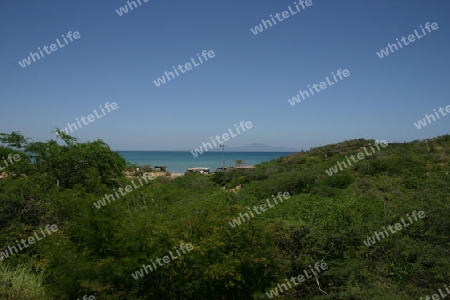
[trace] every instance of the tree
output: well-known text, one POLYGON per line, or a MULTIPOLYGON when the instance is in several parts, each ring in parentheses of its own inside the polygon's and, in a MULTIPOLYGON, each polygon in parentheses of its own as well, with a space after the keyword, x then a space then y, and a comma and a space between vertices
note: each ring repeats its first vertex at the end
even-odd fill
POLYGON ((91 142, 81 143, 75 138, 58 129, 57 128, 58 137, 64 142, 63 146, 53 139, 46 142, 28 142, 29 139, 25 138, 18 132, 13 132, 10 134, 0 133, 0 141, 8 145, 3 152, 7 151, 18 152, 10 147, 12 147, 25 150, 21 155, 26 158, 20 161, 27 162, 26 168, 19 170, 10 170, 18 174, 24 173, 27 176, 40 175, 44 175, 51 181, 46 183, 56 184, 58 181, 61 188, 71 188, 77 184, 82 184, 95 190, 97 183, 104 184, 110 188, 117 186, 117 179, 123 178, 123 172, 126 166, 125 159, 119 154, 111 150, 108 145, 101 140, 91 142))
POLYGON ((20 132, 16 131, 10 134, 2 133, 0 133, 0 142, 7 144, 8 147, 13 147, 19 149, 23 148, 28 142, 29 139, 24 137, 20 132))
POLYGON ((242 164, 246 164, 245 161, 238 159, 234 160, 234 161, 237 166, 240 166, 242 164))

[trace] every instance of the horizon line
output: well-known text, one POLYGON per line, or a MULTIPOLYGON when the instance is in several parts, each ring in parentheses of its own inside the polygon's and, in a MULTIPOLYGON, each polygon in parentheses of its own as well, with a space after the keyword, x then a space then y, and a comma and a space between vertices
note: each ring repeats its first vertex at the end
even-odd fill
MULTIPOLYGON (((238 150, 234 151, 228 151, 229 152, 287 152, 292 153, 299 152, 302 150, 286 150, 282 151, 278 150, 238 150)), ((128 151, 128 152, 147 151, 156 151, 175 152, 190 152, 193 150, 169 150, 162 149, 158 150, 112 150, 115 151, 124 152, 128 151)), ((218 150, 210 150, 203 153, 210 152, 219 152, 221 153, 222 151, 217 149, 218 150)), ((223 151, 225 152, 227 152, 227 151, 223 151)))

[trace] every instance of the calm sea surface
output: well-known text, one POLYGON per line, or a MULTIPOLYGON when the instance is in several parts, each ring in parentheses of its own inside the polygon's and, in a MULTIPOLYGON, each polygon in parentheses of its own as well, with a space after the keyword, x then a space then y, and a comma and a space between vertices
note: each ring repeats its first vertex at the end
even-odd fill
MULTIPOLYGON (((188 167, 208 167, 212 173, 217 168, 222 167, 222 152, 205 152, 195 158, 190 151, 182 152, 184 151, 118 151, 125 159, 129 163, 140 165, 148 164, 152 167, 157 166, 166 166, 168 171, 174 173, 184 173, 188 167)), ((244 166, 254 165, 262 162, 267 161, 292 154, 292 152, 225 152, 224 155, 225 167, 235 166, 234 160, 239 159, 245 161, 244 166)))

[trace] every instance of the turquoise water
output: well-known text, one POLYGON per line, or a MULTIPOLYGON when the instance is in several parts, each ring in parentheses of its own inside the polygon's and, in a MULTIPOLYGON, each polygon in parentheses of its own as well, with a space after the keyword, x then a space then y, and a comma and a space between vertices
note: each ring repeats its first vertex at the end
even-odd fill
MULTIPOLYGON (((148 164, 152 167, 157 166, 166 166, 168 171, 174 173, 184 173, 188 167, 208 167, 212 173, 217 168, 222 167, 222 152, 206 152, 196 157, 193 156, 191 152, 187 151, 118 151, 125 159, 129 163, 140 165, 148 164)), ((292 154, 292 152, 225 152, 224 155, 225 167, 235 166, 234 160, 239 159, 246 162, 243 166, 255 165, 256 164, 292 154)))

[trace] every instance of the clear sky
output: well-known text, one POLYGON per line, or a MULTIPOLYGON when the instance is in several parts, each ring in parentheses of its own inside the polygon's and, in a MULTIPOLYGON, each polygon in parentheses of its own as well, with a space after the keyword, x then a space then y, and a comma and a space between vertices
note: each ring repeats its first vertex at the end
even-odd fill
POLYGON ((116 10, 128 3, 122 0, 94 1, 23 0, 19 1, 0 1, 0 132, 20 131, 37 142, 57 138, 53 131, 92 113, 107 102, 117 102, 118 108, 73 132, 81 141, 102 139, 115 150, 155 150, 192 149, 209 140, 211 136, 221 135, 241 121, 251 121, 254 127, 227 141, 230 147, 247 145, 256 142, 270 145, 303 149, 356 138, 370 138, 398 142, 427 138, 449 133, 450 116, 444 116, 418 130, 413 124, 440 107, 449 106, 450 34, 450 1, 388 0, 372 1, 350 0, 336 1, 312 0, 312 5, 297 11, 293 0, 225 1, 210 0, 178 1, 140 0, 141 5, 119 16, 116 10), (351 75, 293 106, 287 101, 309 85, 322 82, 339 69, 348 70, 351 75), (185 65, 204 50, 214 50, 214 57, 158 87, 152 82, 174 66, 185 65), (376 53, 403 36, 408 37, 415 29, 422 37, 381 59, 376 53), (56 43, 58 37, 63 46, 23 68, 18 63, 40 48, 56 43), (289 17, 256 35, 249 31, 266 19, 288 10, 289 17), (438 28, 425 36, 419 28, 429 22, 437 22, 438 28), (79 31, 79 38, 65 44, 61 38, 69 32, 79 31), (291 15, 289 5, 297 14, 291 15))

